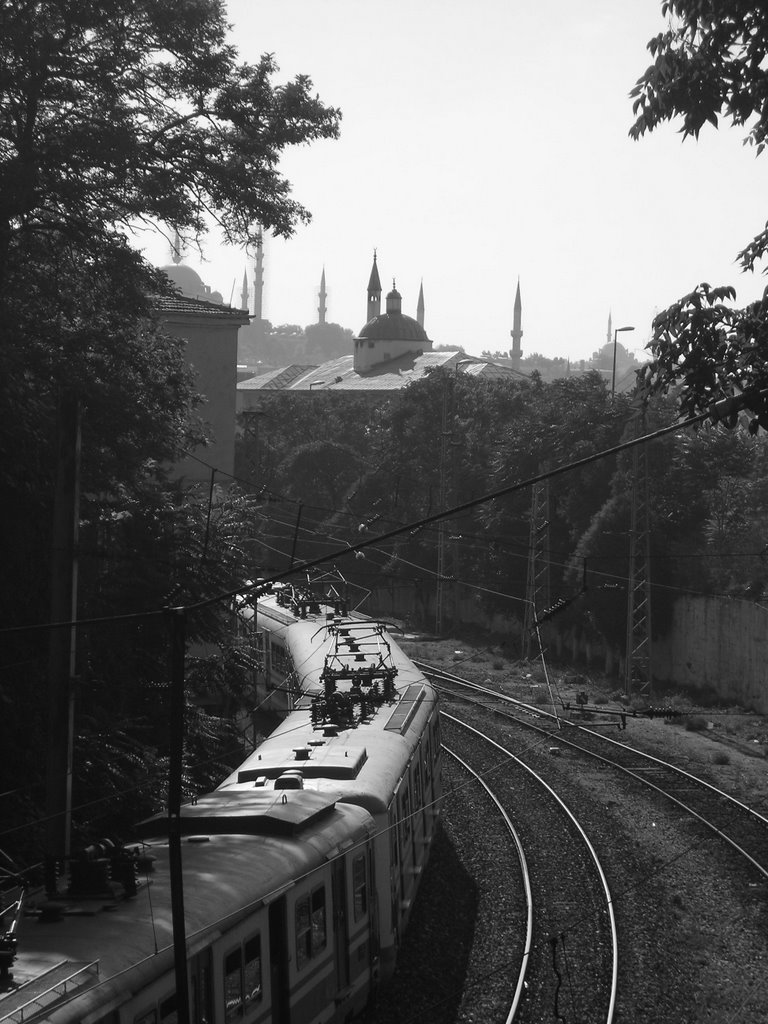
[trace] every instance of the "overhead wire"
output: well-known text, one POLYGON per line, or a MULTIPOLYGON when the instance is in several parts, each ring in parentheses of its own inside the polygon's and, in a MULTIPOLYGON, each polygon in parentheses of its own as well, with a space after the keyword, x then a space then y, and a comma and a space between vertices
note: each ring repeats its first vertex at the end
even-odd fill
MULTIPOLYGON (((547 470, 446 509, 439 510, 414 521, 394 527, 374 537, 346 544, 329 554, 307 559, 256 583, 245 582, 237 587, 176 608, 191 613, 202 610, 214 604, 231 600, 267 584, 277 582, 297 572, 304 572, 328 562, 334 562, 404 534, 453 517, 463 512, 489 503, 538 483, 553 479, 611 456, 701 422, 717 413, 717 407, 722 403, 716 403, 712 408, 681 421, 622 442, 609 448, 547 470)), ((48 622, 0 628, 0 635, 16 632, 89 625, 162 616, 168 614, 169 608, 160 608, 146 611, 57 622, 48 622)))

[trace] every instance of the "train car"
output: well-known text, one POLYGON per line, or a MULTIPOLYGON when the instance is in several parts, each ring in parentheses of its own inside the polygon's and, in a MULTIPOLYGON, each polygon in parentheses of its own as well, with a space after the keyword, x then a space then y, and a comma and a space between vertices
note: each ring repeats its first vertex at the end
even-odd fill
MULTIPOLYGON (((349 1021, 364 1008, 373 990, 391 973, 436 828, 441 798, 439 720, 435 692, 396 644, 384 623, 347 615, 345 607, 316 600, 308 589, 289 587, 261 597, 253 608, 270 645, 280 649, 292 706, 279 726, 216 790, 183 806, 181 816, 184 915, 191 1024, 230 1024, 235 1021, 280 1024, 322 1024, 349 1021)), ((58 899, 31 902, 13 935, 13 979, 0 996, 0 1021, 99 1024, 174 1024, 179 1020, 175 977, 167 815, 143 821, 132 841, 117 848, 97 845, 71 861, 69 884, 58 899)))

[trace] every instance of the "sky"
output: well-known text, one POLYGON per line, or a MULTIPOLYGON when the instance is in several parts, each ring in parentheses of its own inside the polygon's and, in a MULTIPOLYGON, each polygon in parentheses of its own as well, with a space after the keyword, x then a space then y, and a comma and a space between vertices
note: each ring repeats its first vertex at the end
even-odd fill
MULTIPOLYGON (((299 226, 290 241, 265 237, 263 316, 275 325, 316 323, 321 272, 326 272, 328 319, 358 332, 365 322, 366 290, 375 248, 385 296, 395 279, 405 313, 415 317, 419 287, 423 281, 426 331, 435 344, 464 347, 469 354, 510 349, 515 290, 520 280, 524 355, 587 359, 606 342, 609 311, 614 327, 634 326, 618 340, 641 356, 655 314, 702 282, 735 285, 739 305, 760 297, 767 282, 760 274, 742 274, 735 256, 765 225, 763 201, 768 155, 758 160, 738 129, 704 130, 699 140, 682 141, 678 124, 666 124, 636 143, 627 137, 633 118, 629 91, 651 61, 646 42, 665 28, 660 0, 390 0, 228 0, 231 37, 243 60, 255 62, 263 52, 273 53, 280 67, 276 83, 307 73, 323 103, 342 109, 341 138, 287 150, 280 164, 297 200, 313 213, 310 226, 299 226)), ((205 262, 191 252, 185 258, 208 285, 239 306, 246 252, 222 246, 214 233, 205 244, 205 262)), ((168 243, 159 237, 141 240, 146 257, 158 265, 169 263, 168 243)))

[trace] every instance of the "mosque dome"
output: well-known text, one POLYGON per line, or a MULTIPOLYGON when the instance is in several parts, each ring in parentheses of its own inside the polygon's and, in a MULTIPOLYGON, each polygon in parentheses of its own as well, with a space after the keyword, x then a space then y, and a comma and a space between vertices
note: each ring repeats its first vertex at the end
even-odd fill
POLYGON ((161 267, 162 271, 181 292, 185 297, 202 299, 216 303, 223 303, 223 298, 220 293, 211 291, 210 287, 205 284, 195 270, 183 264, 172 264, 161 267))
POLYGON ((420 326, 416 320, 402 313, 384 313, 374 317, 365 324, 359 333, 358 338, 373 341, 379 340, 384 341, 415 341, 428 343, 428 337, 424 328, 420 326))
POLYGON ((393 283, 393 289, 386 295, 386 313, 376 315, 365 324, 359 333, 358 338, 370 341, 406 341, 425 342, 429 346, 429 339, 423 327, 414 319, 402 313, 402 298, 393 283))

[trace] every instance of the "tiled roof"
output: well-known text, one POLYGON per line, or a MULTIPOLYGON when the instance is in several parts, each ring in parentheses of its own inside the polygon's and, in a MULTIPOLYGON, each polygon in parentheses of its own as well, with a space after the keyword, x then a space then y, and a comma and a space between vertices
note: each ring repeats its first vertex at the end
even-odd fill
MULTIPOLYGON (((419 355, 409 354, 375 365, 364 373, 355 372, 352 354, 311 367, 290 366, 248 379, 236 385, 239 391, 274 390, 298 391, 369 392, 397 390, 421 378, 431 369, 443 366, 451 366, 466 358, 463 353, 452 351, 431 351, 419 355)), ((517 376, 510 368, 480 359, 462 365, 460 370, 474 376, 492 379, 517 376)))
POLYGON ((172 296, 153 296, 153 305, 162 315, 182 314, 209 317, 217 317, 236 318, 241 321, 249 319, 249 311, 237 309, 207 300, 188 297, 179 294, 172 296))
POLYGON ((317 367, 310 365, 291 365, 286 367, 271 370, 257 376, 251 377, 237 384, 239 390, 284 390, 289 389, 295 380, 305 375, 317 367))

